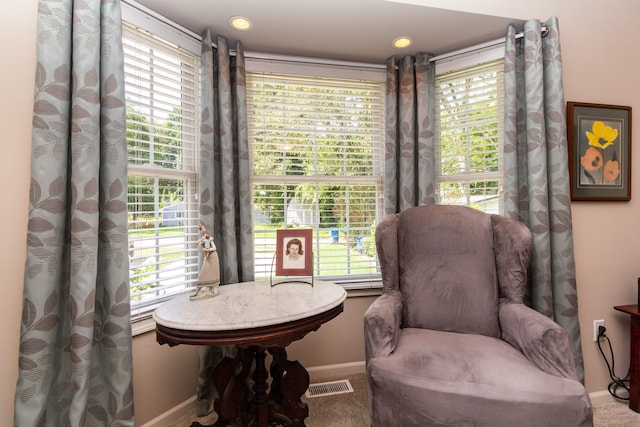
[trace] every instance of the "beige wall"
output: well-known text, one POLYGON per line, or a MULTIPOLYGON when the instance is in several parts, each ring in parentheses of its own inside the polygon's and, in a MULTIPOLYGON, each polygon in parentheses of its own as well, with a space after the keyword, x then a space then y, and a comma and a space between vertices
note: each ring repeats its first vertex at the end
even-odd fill
POLYGON ((2 344, 0 351, 0 425, 13 426, 13 402, 17 372, 19 332, 21 315, 22 279, 26 247, 26 229, 28 206, 30 139, 31 116, 33 97, 35 60, 35 37, 37 0, 0 1, 0 126, 2 130, 0 140, 0 184, 2 188, 2 212, 0 216, 0 233, 2 243, 0 247, 0 273, 2 277, 0 304, 0 322, 2 334, 2 344))
MULTIPOLYGON (((0 425, 11 425, 17 365, 26 222, 28 201, 31 108, 35 62, 35 33, 37 0, 0 2, 0 52, 1 56, 0 93, 1 146, 0 167, 3 200, 0 218, 0 263, 3 280, 3 294, 0 300, 0 322, 3 326, 3 344, 0 353, 0 425)), ((604 8, 600 0, 516 2, 509 0, 478 2, 474 0, 422 0, 426 5, 524 19, 558 16, 561 30, 566 100, 625 105, 640 109, 640 85, 636 84, 640 60, 635 42, 640 39, 640 28, 636 25, 640 15, 640 4, 633 0, 608 0, 604 8)), ((628 319, 611 308, 616 305, 636 302, 636 282, 640 274, 640 194, 640 169, 635 169, 632 186, 635 190, 631 202, 581 202, 572 204, 574 225, 579 302, 586 372, 586 384, 589 391, 605 390, 609 381, 606 368, 592 340, 592 321, 604 318, 615 350, 617 375, 624 375, 628 366, 628 319)), ((134 383, 138 426, 188 398, 194 390, 197 355, 194 348, 158 346, 152 332, 134 338, 134 383)), ((370 297, 349 299, 342 315, 290 347, 289 355, 309 367, 363 360, 362 314, 371 301, 370 297)), ((640 126, 634 126, 631 140, 640 141, 640 126)), ((640 159, 640 149, 634 149, 632 162, 637 166, 640 159)))

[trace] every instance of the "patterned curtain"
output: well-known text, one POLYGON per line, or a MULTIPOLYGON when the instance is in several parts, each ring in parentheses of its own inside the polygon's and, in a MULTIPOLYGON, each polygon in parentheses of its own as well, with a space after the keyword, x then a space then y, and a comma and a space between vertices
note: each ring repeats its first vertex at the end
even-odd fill
MULTIPOLYGON (((207 30, 203 35, 202 58, 200 180, 200 219, 208 230, 213 230, 213 237, 219 254, 222 285, 254 280, 253 238, 251 212, 250 164, 246 112, 246 83, 243 46, 238 42, 235 57, 231 57, 226 39, 217 37, 217 47, 212 47, 211 31, 207 30)), ((212 381, 212 368, 226 355, 232 356, 236 349, 229 347, 201 347, 200 352, 200 370, 197 397, 197 412, 200 417, 211 412, 216 393, 212 381)))
POLYGON ((546 36, 542 36, 541 22, 534 20, 526 21, 523 37, 517 39, 514 27, 509 27, 506 42, 505 76, 505 215, 519 220, 528 226, 533 234, 533 245, 529 273, 530 284, 527 293, 527 303, 535 309, 553 319, 567 331, 572 343, 578 374, 583 379, 584 375, 579 326, 568 170, 566 119, 562 77, 562 63, 557 18, 551 18, 544 24, 548 29, 546 36))
POLYGON ((385 124, 386 133, 385 140, 385 201, 384 211, 385 215, 400 212, 413 206, 435 204, 435 168, 434 145, 435 89, 435 64, 431 63, 427 54, 418 54, 415 58, 411 56, 403 57, 397 65, 394 56, 387 60, 387 76, 385 124))
POLYGON ((130 317, 127 240, 127 156, 123 53, 122 49, 120 4, 118 0, 40 0, 38 11, 37 60, 32 138, 30 201, 18 378, 15 399, 14 426, 133 426, 132 347, 130 317))

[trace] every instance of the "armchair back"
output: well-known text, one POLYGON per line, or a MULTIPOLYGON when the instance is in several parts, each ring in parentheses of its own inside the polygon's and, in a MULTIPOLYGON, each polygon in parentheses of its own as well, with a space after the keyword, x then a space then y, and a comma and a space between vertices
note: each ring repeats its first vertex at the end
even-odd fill
POLYGON ((498 312, 499 297, 508 297, 509 301, 522 302, 526 280, 526 273, 530 244, 530 233, 526 227, 518 222, 463 206, 430 205, 412 209, 384 218, 376 232, 376 240, 381 267, 385 291, 398 291, 402 296, 402 328, 422 328, 445 331, 477 334, 495 337, 501 336, 498 312), (501 281, 507 287, 502 290, 501 281))

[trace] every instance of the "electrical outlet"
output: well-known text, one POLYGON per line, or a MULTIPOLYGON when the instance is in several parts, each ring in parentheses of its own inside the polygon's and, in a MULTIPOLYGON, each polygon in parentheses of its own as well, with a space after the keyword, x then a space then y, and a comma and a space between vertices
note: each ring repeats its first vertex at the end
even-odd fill
POLYGON ((598 341, 599 329, 600 326, 605 327, 605 321, 603 320, 595 320, 593 324, 594 328, 594 342, 596 342, 598 341))

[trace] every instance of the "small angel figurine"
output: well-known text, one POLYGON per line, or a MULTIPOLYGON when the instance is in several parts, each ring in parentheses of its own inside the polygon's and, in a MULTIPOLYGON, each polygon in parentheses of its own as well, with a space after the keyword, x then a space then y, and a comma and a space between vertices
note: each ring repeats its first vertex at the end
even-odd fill
POLYGON ((202 251, 204 255, 204 259, 196 285, 196 289, 190 296, 190 300, 199 300, 213 297, 219 293, 220 275, 219 259, 216 247, 211 234, 206 231, 205 227, 201 224, 199 229, 202 236, 198 241, 198 250, 202 251))

